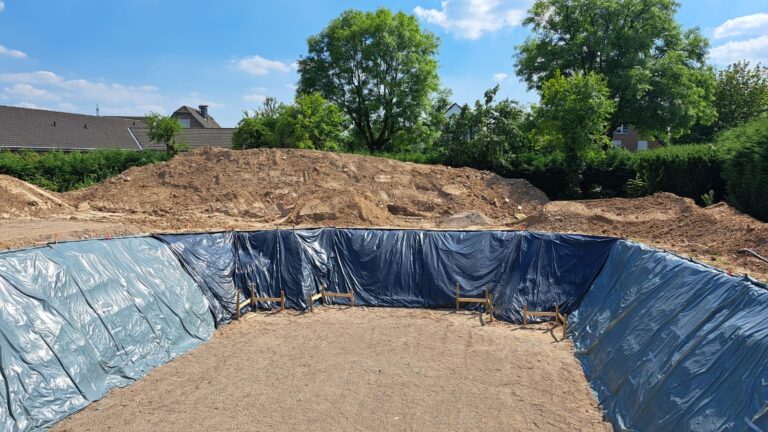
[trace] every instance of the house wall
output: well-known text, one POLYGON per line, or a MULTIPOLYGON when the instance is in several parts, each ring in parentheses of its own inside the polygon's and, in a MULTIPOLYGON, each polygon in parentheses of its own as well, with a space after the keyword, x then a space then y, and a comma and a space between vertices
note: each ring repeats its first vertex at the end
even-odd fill
MULTIPOLYGON (((639 141, 646 140, 644 137, 641 137, 638 131, 634 128, 630 127, 628 134, 620 134, 616 132, 613 133, 612 140, 615 142, 621 142, 621 146, 625 148, 630 151, 638 151, 638 145, 639 141)), ((647 149, 651 149, 656 148, 660 146, 659 142, 655 140, 647 140, 647 149)))

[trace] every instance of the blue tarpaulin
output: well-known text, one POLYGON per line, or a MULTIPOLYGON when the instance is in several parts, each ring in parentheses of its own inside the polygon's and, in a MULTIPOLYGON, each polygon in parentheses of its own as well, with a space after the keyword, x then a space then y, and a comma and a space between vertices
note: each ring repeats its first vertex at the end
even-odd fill
POLYGON ((0 255, 0 305, 2 312, 0 323, 0 382, 5 391, 0 392, 0 428, 10 431, 44 428, 100 398, 111 388, 125 385, 140 378, 151 369, 196 346, 210 337, 213 331, 213 322, 209 307, 198 286, 182 267, 167 247, 153 238, 126 238, 117 240, 72 242, 0 255))
POLYGON ((591 287, 580 306, 571 316, 571 331, 577 354, 607 416, 618 430, 651 431, 709 431, 768 430, 768 291, 748 279, 732 277, 706 266, 636 244, 621 241, 616 244, 604 268, 591 287))
POLYGON ((487 287, 493 294, 496 318, 519 323, 523 303, 533 310, 553 310, 556 304, 569 316, 577 356, 607 416, 617 430, 768 430, 768 290, 750 280, 731 277, 712 268, 626 241, 609 238, 547 233, 484 231, 480 232, 322 228, 318 229, 161 235, 153 238, 74 242, 0 254, 0 367, 6 392, 0 392, 0 427, 7 430, 40 429, 102 397, 109 388, 125 385, 212 336, 213 326, 227 323, 235 313, 236 289, 246 298, 253 283, 259 296, 277 297, 285 291, 288 308, 307 309, 307 296, 323 288, 337 292, 353 291, 358 305, 410 307, 453 307, 457 282, 462 296, 481 297, 487 287))

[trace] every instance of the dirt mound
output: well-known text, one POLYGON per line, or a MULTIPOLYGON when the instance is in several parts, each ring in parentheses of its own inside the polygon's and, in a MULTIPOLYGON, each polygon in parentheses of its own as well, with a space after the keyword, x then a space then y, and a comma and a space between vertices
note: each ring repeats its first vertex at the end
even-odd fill
POLYGON ((768 264, 739 253, 740 249, 750 249, 763 256, 768 256, 768 225, 738 212, 723 202, 706 208, 699 207, 690 199, 680 197, 670 193, 658 193, 651 196, 634 199, 607 199, 563 202, 559 201, 549 203, 536 215, 525 220, 527 228, 536 230, 584 233, 623 237, 675 251, 723 268, 728 268, 765 278, 768 273, 768 264), (732 263, 738 263, 740 267, 735 269, 732 263))
POLYGON ((472 219, 498 225, 516 221, 514 213, 536 213, 548 200, 545 194, 524 180, 511 180, 483 171, 406 163, 386 159, 345 154, 285 149, 259 149, 240 151, 207 148, 181 155, 168 162, 130 169, 115 178, 85 190, 66 194, 66 199, 73 205, 98 211, 176 220, 224 215, 232 219, 234 225, 241 220, 276 225, 424 226, 441 226, 442 221, 467 212, 480 214, 472 219))
POLYGON ((5 175, 0 175, 0 218, 5 219, 29 216, 37 217, 64 211, 73 209, 55 193, 47 191, 15 178, 5 175))

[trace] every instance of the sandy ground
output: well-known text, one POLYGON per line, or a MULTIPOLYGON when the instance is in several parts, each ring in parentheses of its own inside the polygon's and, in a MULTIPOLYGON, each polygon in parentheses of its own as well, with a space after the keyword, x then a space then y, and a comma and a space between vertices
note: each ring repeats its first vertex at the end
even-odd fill
POLYGON ((151 372, 146 378, 124 389, 115 389, 105 398, 58 424, 53 431, 106 431, 309 430, 336 431, 363 430, 422 431, 464 430, 611 431, 594 400, 569 342, 556 342, 548 325, 521 327, 499 322, 482 326, 477 314, 429 310, 324 307, 312 313, 248 314, 243 320, 221 328, 207 344, 151 372))

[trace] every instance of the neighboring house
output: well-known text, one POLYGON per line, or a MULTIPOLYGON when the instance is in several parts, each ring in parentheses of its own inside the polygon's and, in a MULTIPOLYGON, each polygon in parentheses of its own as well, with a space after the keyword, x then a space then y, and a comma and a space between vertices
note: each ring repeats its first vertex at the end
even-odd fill
POLYGON ((637 130, 630 126, 626 125, 621 125, 613 132, 612 139, 613 146, 622 147, 630 151, 642 151, 654 148, 659 147, 660 143, 656 140, 650 140, 642 137, 637 130))
MULTIPOLYGON (((0 149, 46 151, 58 150, 65 151, 87 151, 106 148, 131 150, 164 149, 164 146, 149 141, 147 126, 142 117, 105 117, 5 106, 0 106, 0 149)), ((183 118, 189 119, 189 124, 176 139, 180 142, 186 142, 193 148, 209 146, 231 148, 234 128, 221 128, 209 114, 205 105, 199 110, 185 106, 180 108, 172 115, 185 125, 183 118)))
POLYGON ((450 118, 461 113, 461 107, 460 105, 456 103, 452 103, 446 110, 444 114, 445 118, 450 118))
POLYGON ((208 114, 208 105, 199 105, 199 110, 188 106, 183 106, 175 111, 171 116, 176 119, 181 123, 183 128, 198 129, 221 128, 217 122, 208 114))

